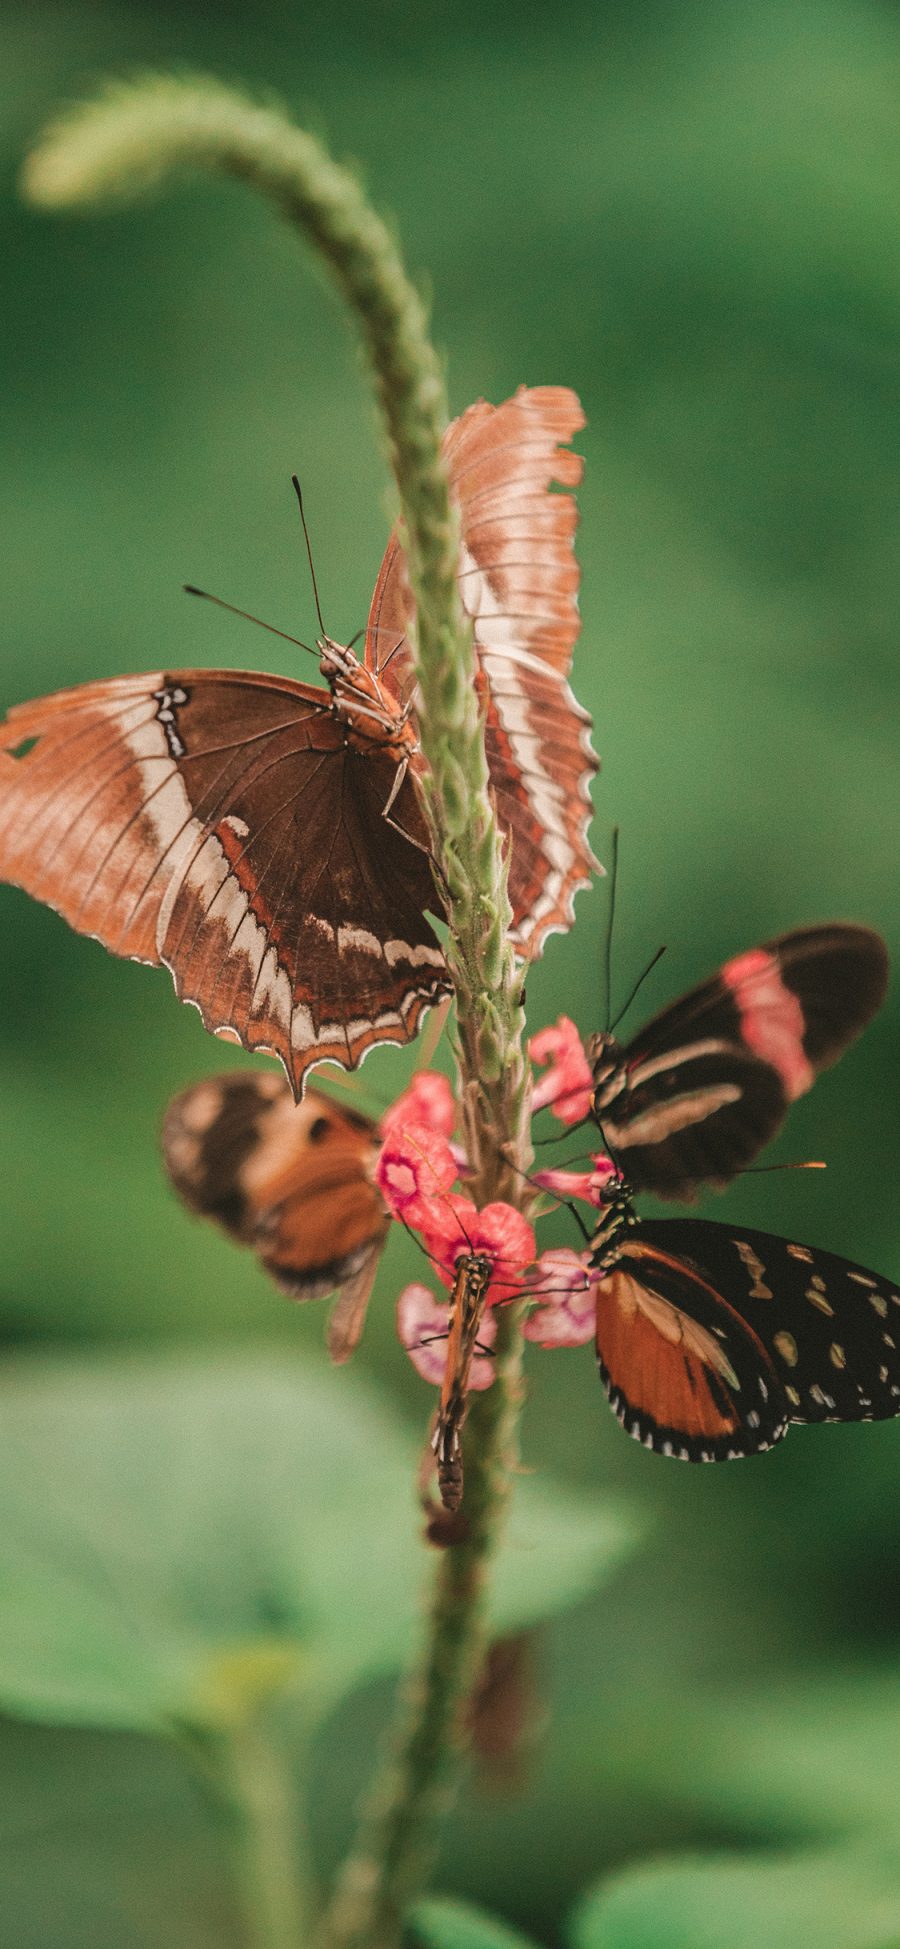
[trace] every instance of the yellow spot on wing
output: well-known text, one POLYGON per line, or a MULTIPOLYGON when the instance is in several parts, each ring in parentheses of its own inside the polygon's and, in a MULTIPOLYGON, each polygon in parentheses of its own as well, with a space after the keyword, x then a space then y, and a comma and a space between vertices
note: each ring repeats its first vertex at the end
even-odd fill
POLYGON ((751 1278, 749 1298, 772 1299, 772 1292, 763 1282, 765 1267, 762 1261, 746 1240, 734 1239, 734 1243, 741 1259, 751 1278))

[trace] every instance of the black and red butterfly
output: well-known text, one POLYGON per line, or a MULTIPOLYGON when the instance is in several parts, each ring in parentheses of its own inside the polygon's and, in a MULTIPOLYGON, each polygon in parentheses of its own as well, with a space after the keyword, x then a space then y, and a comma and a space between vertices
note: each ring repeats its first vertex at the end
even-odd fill
MULTIPOLYGON (((407 1042, 416 1034, 423 1010, 452 989, 443 951, 426 914, 440 910, 416 779, 422 763, 415 720, 415 677, 407 642, 412 610, 401 547, 391 539, 372 601, 363 660, 322 633, 318 646, 326 689, 284 677, 231 670, 165 671, 89 684, 16 707, 0 727, 0 877, 18 884, 116 953, 170 969, 180 998, 196 1004, 208 1029, 281 1058, 297 1097, 309 1066, 327 1059, 352 1069, 377 1042, 407 1042)), ((562 387, 519 390, 497 409, 478 401, 447 431, 445 453, 461 534, 460 595, 472 621, 490 774, 501 824, 508 837, 515 940, 532 956, 548 934, 571 925, 573 895, 591 879, 589 778, 595 768, 587 718, 566 682, 578 626, 574 499, 550 485, 577 486, 583 462, 566 445, 584 421, 576 395, 562 387)))
POLYGON ((722 1186, 744 1169, 778 1130, 792 1101, 809 1089, 818 1074, 837 1060, 881 1006, 887 987, 888 957, 882 937, 865 927, 832 922, 787 933, 726 962, 718 972, 655 1016, 624 1049, 609 1032, 592 1037, 588 1047, 593 1077, 592 1111, 606 1144, 633 1189, 683 1201, 692 1199, 702 1184, 722 1186))
POLYGON ((900 1285, 834 1255, 741 1226, 695 1219, 640 1220, 635 1213, 627 1184, 612 1179, 589 1257, 596 1308, 596 1350, 601 1379, 616 1416, 628 1433, 658 1454, 694 1462, 729 1460, 765 1451, 783 1438, 791 1423, 866 1421, 900 1415, 900 1285))

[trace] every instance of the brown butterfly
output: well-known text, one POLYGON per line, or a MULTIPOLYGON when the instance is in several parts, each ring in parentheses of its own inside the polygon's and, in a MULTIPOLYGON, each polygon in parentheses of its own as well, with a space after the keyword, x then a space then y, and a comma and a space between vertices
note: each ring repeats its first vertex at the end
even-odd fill
POLYGON ((328 1344, 333 1360, 345 1361, 357 1345, 390 1220, 371 1177, 381 1143, 372 1121, 311 1087, 296 1105, 286 1081, 275 1073, 229 1073, 200 1082, 172 1099, 161 1132, 164 1160, 175 1188, 191 1210, 220 1224, 231 1237, 255 1250, 264 1268, 291 1298, 301 1300, 339 1293, 328 1325, 328 1344))
MULTIPOLYGON (((363 662, 324 634, 318 644, 326 690, 281 677, 229 670, 164 671, 81 686, 13 709, 0 729, 0 876, 21 886, 116 953, 170 968, 179 997, 196 1004, 208 1029, 280 1057, 298 1097, 309 1065, 328 1059, 351 1069, 379 1042, 406 1042, 416 1034, 423 1010, 451 988, 442 950, 425 914, 438 905, 415 775, 420 768, 407 630, 412 610, 397 538, 390 543, 373 599, 363 662)), ((572 495, 549 492, 551 482, 576 486, 583 463, 562 445, 584 421, 576 396, 562 387, 520 391, 498 409, 479 402, 448 430, 445 446, 463 542, 462 599, 474 623, 492 779, 500 819, 512 842, 510 883, 517 939, 533 954, 548 933, 571 924, 573 893, 590 879, 588 780, 595 768, 586 718, 565 681, 578 626, 572 495)))

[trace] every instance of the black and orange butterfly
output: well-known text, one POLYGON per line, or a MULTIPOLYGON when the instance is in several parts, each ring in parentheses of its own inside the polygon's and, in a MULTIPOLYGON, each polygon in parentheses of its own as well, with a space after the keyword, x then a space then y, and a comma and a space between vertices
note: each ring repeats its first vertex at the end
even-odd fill
POLYGON ((780 1127, 791 1102, 809 1089, 818 1074, 837 1060, 881 1006, 887 987, 888 953, 880 936, 866 927, 831 922, 786 933, 726 962, 715 975, 660 1012, 623 1048, 609 1032, 592 1037, 588 1049, 593 1075, 593 1114, 608 1148, 635 1191, 648 1191, 666 1199, 691 1200, 703 1184, 722 1186, 746 1167, 780 1127))
POLYGON ((218 1223, 234 1239, 251 1247, 277 1285, 296 1301, 338 1293, 328 1326, 328 1347, 334 1361, 345 1361, 357 1346, 390 1220, 371 1176, 381 1144, 375 1124, 312 1087, 297 1106, 286 1079, 275 1073, 228 1073, 197 1083, 172 1100, 164 1118, 162 1142, 165 1164, 173 1184, 191 1210, 218 1223))
POLYGON ((640 1220, 634 1210, 629 1187, 621 1177, 610 1181, 605 1208, 593 1238, 588 1264, 596 1298, 596 1351, 601 1378, 614 1412, 626 1431, 648 1448, 667 1456, 694 1462, 729 1460, 764 1451, 782 1439, 791 1423, 874 1420, 900 1415, 900 1286, 836 1255, 740 1226, 696 1219, 640 1220))

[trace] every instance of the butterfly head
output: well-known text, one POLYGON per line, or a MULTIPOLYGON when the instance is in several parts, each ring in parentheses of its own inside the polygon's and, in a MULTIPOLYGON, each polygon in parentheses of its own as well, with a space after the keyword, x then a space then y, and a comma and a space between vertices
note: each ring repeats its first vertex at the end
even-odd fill
POLYGON ((345 726, 349 748, 369 753, 374 746, 390 751, 400 760, 411 757, 418 749, 418 739, 410 718, 410 707, 402 707, 373 671, 359 661, 352 650, 341 645, 326 635, 318 639, 321 673, 331 689, 335 709, 345 726))
POLYGON ((599 1194, 598 1218, 591 1243, 590 1254, 591 1265, 596 1270, 606 1270, 617 1261, 620 1252, 622 1235, 640 1223, 633 1205, 633 1188, 619 1171, 607 1180, 599 1194))
POLYGON ((496 1269, 496 1260, 494 1255, 479 1251, 470 1251, 462 1252, 457 1258, 456 1265, 457 1280, 463 1285, 482 1292, 486 1290, 496 1269))

